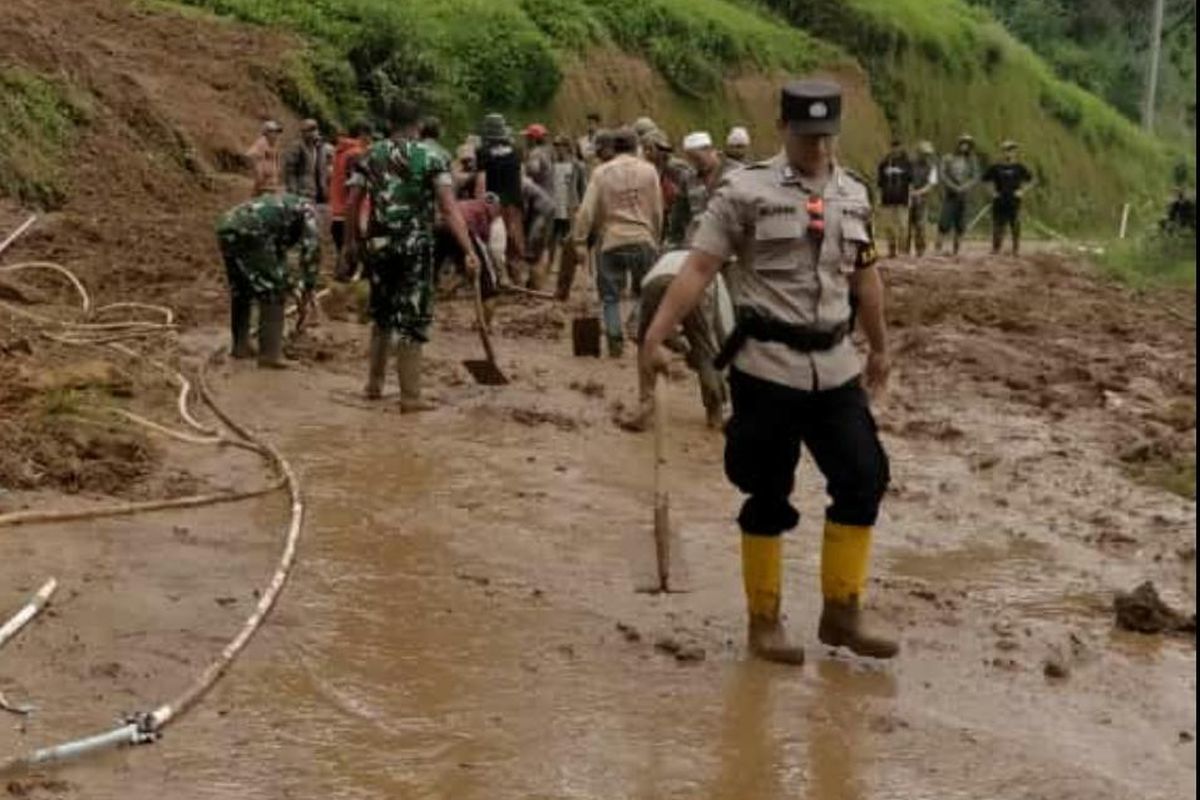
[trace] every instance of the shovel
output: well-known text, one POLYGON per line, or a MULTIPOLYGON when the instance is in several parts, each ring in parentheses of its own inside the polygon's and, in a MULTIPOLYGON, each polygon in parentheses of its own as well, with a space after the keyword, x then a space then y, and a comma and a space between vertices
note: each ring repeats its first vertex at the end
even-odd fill
POLYGON ((476 274, 474 284, 474 302, 477 325, 486 359, 482 360, 463 360, 463 365, 478 384, 488 386, 506 385, 510 382, 497 365, 494 352, 487 332, 484 318, 481 289, 481 268, 476 274))
POLYGON ((669 510, 669 494, 665 481, 666 451, 666 385, 663 376, 656 376, 654 390, 654 493, 653 538, 648 540, 642 533, 638 538, 642 544, 637 544, 635 552, 642 557, 634 561, 638 568, 635 580, 637 591, 645 593, 687 592, 689 580, 688 571, 678 531, 671 526, 669 510), (648 544, 653 541, 653 559, 648 558, 648 544), (647 567, 652 562, 654 566, 653 571, 647 567))
MULTIPOLYGON (((601 320, 597 313, 592 315, 578 316, 572 319, 572 334, 573 354, 577 357, 601 357, 601 320)), ((595 285, 595 277, 594 270, 589 267, 586 271, 588 281, 595 285)), ((596 302, 592 304, 593 311, 598 303, 598 287, 592 292, 587 293, 589 298, 596 297, 596 302)))

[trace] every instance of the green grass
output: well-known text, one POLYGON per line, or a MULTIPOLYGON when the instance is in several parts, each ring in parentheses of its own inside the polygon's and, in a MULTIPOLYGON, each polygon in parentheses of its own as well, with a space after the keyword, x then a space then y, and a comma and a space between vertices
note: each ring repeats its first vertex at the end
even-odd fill
POLYGON ((462 0, 437 4, 408 0, 177 0, 181 3, 257 24, 278 26, 300 33, 312 43, 309 50, 273 76, 288 102, 329 122, 343 121, 365 110, 380 118, 392 100, 405 99, 436 110, 456 133, 472 127, 485 109, 516 113, 542 108, 552 100, 561 82, 561 66, 591 46, 612 44, 645 57, 683 97, 702 98, 718 89, 725 74, 742 69, 801 71, 842 56, 837 50, 760 9, 728 0, 462 0))
POLYGON ((28 205, 50 209, 60 206, 65 198, 68 186, 66 155, 79 127, 87 122, 88 104, 60 84, 16 66, 0 66, 0 195, 12 196, 28 205))
POLYGON ((1196 274, 1196 243, 1194 235, 1166 235, 1155 232, 1131 239, 1117 240, 1107 246, 1097 260, 1102 271, 1111 277, 1136 287, 1171 286, 1195 286, 1196 274))
POLYGON ((973 133, 985 157, 995 157, 1000 140, 1011 137, 1024 144, 1024 158, 1037 175, 1041 187, 1029 196, 1029 212, 1054 226, 1077 234, 1113 229, 1112 221, 1125 201, 1137 204, 1164 195, 1175 163, 1183 159, 1194 171, 1194 158, 1148 135, 1100 99, 1055 76, 1050 67, 984 11, 957 0, 766 0, 767 4, 797 24, 855 54, 868 69, 874 95, 897 133, 908 141, 926 137, 945 150, 962 130, 973 133))

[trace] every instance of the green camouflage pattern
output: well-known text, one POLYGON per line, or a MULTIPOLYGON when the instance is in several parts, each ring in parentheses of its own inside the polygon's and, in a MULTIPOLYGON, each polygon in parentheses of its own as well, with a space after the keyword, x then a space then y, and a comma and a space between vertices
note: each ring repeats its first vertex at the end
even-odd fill
POLYGON ((450 184, 449 161, 442 154, 420 142, 386 140, 374 144, 357 162, 348 185, 364 187, 371 205, 365 249, 366 272, 371 286, 370 314, 377 326, 398 332, 402 341, 419 343, 427 341, 434 293, 434 226, 437 204, 437 187, 450 184))
POLYGON ((288 265, 287 254, 292 247, 299 248, 299 285, 307 290, 316 288, 319 275, 320 243, 316 209, 309 200, 292 194, 274 195, 267 194, 236 206, 221 217, 216 226, 216 233, 225 264, 231 292, 238 297, 259 297, 290 292, 298 283, 288 265))

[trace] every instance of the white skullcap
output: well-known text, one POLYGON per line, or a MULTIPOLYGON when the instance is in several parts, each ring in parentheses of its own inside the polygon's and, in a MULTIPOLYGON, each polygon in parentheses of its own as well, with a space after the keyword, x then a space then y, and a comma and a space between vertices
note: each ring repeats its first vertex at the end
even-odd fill
POLYGON ((683 141, 683 151, 690 151, 713 147, 713 142, 709 132, 698 131, 687 134, 683 141))
POLYGON ((738 126, 731 129, 727 138, 727 145, 732 146, 738 145, 745 146, 750 146, 750 137, 746 128, 738 126))

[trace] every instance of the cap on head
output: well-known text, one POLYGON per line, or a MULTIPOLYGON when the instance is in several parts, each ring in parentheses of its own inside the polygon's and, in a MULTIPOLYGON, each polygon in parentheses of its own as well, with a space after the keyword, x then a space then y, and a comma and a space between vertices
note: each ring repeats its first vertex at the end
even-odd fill
POLYGON ((966 143, 973 145, 974 143, 974 139, 971 135, 967 133, 962 133, 958 138, 957 143, 960 145, 966 143))
POLYGON ((554 137, 553 144, 556 146, 572 147, 572 142, 570 138, 564 134, 560 134, 554 137))
POLYGON ((927 140, 922 140, 917 147, 918 152, 924 155, 934 155, 936 151, 932 143, 927 140))
POLYGON ((489 113, 483 118, 480 128, 480 135, 485 139, 501 139, 508 136, 508 127, 505 119, 503 115, 498 113, 489 113))
POLYGON ((611 144, 615 153, 632 153, 636 150, 638 142, 638 137, 634 129, 627 127, 623 127, 612 132, 611 144))
POLYGON ((476 150, 474 146, 467 144, 463 144, 458 147, 456 151, 456 155, 459 160, 472 160, 476 158, 476 150))
POLYGON ((738 126, 732 128, 729 132, 726 142, 726 146, 742 146, 746 147, 750 146, 751 142, 749 134, 745 127, 738 126))
POLYGON ((1016 141, 1010 139, 1004 140, 1001 144, 1001 150, 1005 152, 1014 151, 1018 149, 1018 145, 1016 141))
POLYGON ((687 134, 683 141, 683 149, 686 153, 713 147, 713 142, 709 133, 704 131, 698 131, 687 134))
POLYGON ((283 126, 278 122, 274 120, 268 120, 263 123, 261 130, 262 134, 272 133, 281 133, 283 130, 283 126))
POLYGON ((305 133, 317 132, 319 130, 319 126, 316 120, 312 119, 304 119, 300 126, 300 130, 305 133))
POLYGON ((842 93, 839 85, 827 80, 804 79, 792 82, 782 88, 781 95, 780 117, 794 133, 810 135, 833 135, 840 131, 842 93))
POLYGON ((543 125, 539 123, 534 123, 527 126, 523 131, 523 135, 528 138, 535 141, 541 141, 547 136, 548 132, 547 128, 543 125))
POLYGON ((639 138, 658 127, 654 121, 648 117, 643 116, 638 118, 633 124, 633 129, 639 138))
POLYGON ((664 132, 656 128, 643 134, 640 139, 641 143, 644 148, 653 147, 663 151, 670 152, 673 148, 669 139, 664 132))

